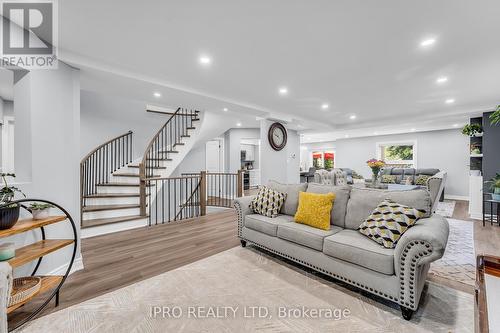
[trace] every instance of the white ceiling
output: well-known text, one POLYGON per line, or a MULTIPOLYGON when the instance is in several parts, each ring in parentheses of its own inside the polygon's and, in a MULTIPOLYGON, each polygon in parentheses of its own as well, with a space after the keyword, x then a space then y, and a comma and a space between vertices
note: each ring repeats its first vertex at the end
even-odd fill
POLYGON ((342 137, 348 132, 370 135, 373 129, 385 126, 406 130, 416 127, 420 130, 466 122, 467 116, 491 109, 500 102, 500 19, 500 0, 441 0, 404 1, 396 0, 366 1, 356 0, 346 1, 318 0, 314 1, 266 0, 156 1, 143 2, 133 1, 64 0, 59 2, 60 58, 82 69, 83 88, 132 96, 138 92, 153 103, 152 90, 161 91, 166 104, 189 106, 218 111, 227 106, 230 112, 283 119, 302 126, 297 128, 311 135, 342 137), (436 37, 436 44, 423 50, 418 44, 427 37, 436 37), (212 57, 211 66, 202 66, 197 61, 202 54, 212 57), (279 86, 288 86, 289 94, 285 97, 278 94, 279 86), (435 79, 447 75, 449 82, 437 86, 435 79), (320 106, 327 102, 331 107, 324 112, 320 106), (450 97, 457 101, 450 105, 444 104, 450 97), (355 120, 348 119, 351 114, 358 116, 355 120))

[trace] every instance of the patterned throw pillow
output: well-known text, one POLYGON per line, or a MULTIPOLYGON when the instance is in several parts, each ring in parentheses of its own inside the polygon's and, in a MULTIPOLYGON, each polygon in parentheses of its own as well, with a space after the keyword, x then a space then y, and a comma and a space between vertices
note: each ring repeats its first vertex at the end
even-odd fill
POLYGON ((401 182, 401 184, 408 185, 413 185, 414 179, 414 177, 410 175, 406 176, 404 176, 401 182))
POLYGON ((395 175, 382 175, 381 181, 383 182, 381 183, 388 183, 395 184, 396 182, 397 176, 395 175))
POLYGON ((359 232, 387 248, 394 248, 400 238, 407 229, 414 225, 417 221, 419 219, 425 215, 425 211, 413 208, 393 202, 392 200, 386 199, 376 207, 376 208, 372 213, 358 228, 359 232))
POLYGON ((333 203, 335 199, 335 194, 333 193, 322 194, 309 192, 299 192, 299 205, 296 213, 294 217, 294 221, 301 224, 305 224, 323 230, 330 230, 330 225, 331 211, 333 208, 333 203))
POLYGON ((416 177, 415 181, 415 185, 427 186, 427 180, 431 177, 427 175, 420 175, 416 177))
POLYGON ((286 197, 286 193, 282 193, 274 190, 266 186, 262 186, 259 191, 256 197, 252 201, 249 206, 255 213, 266 216, 272 218, 278 216, 280 210, 285 201, 286 197))

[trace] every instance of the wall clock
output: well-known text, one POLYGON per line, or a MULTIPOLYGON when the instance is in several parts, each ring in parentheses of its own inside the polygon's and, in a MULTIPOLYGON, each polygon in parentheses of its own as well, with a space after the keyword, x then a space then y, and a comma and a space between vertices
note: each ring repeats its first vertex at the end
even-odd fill
POLYGON ((282 150, 285 146, 287 142, 287 133, 286 129, 281 123, 275 122, 270 126, 268 134, 268 140, 271 146, 274 150, 278 151, 282 150))

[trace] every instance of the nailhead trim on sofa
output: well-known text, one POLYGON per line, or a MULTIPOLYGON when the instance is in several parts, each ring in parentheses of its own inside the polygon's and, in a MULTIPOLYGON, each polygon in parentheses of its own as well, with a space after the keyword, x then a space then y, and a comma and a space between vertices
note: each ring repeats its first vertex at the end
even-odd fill
POLYGON ((334 273, 330 272, 284 253, 272 249, 252 241, 250 241, 242 237, 243 220, 242 207, 238 202, 234 202, 234 208, 236 209, 238 217, 238 237, 243 240, 265 250, 283 257, 315 270, 359 288, 377 295, 411 309, 416 310, 418 306, 415 301, 416 279, 417 269, 422 258, 431 255, 433 251, 431 244, 425 241, 411 241, 404 249, 400 258, 400 298, 398 299, 392 296, 361 284, 350 279, 348 279, 334 273), (405 269, 408 265, 409 285, 408 300, 405 296, 405 269), (419 252, 410 256, 409 252, 419 252), (408 263, 406 259, 411 257, 411 261, 408 263))

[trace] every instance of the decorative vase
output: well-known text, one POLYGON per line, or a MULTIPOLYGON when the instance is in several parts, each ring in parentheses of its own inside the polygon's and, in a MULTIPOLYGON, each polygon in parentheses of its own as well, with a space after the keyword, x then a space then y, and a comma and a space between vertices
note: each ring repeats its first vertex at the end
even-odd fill
POLYGON ((500 201, 500 188, 496 187, 494 190, 494 193, 492 193, 492 199, 496 201, 500 201))
POLYGON ((378 186, 379 184, 379 178, 378 171, 376 174, 375 171, 372 175, 372 185, 374 188, 378 186))
POLYGON ((36 220, 40 220, 45 219, 49 217, 50 208, 44 208, 46 209, 42 209, 32 210, 33 219, 36 220))
POLYGON ((10 207, 9 206, 2 208, 0 208, 0 230, 8 229, 14 226, 17 221, 18 221, 20 209, 20 205, 14 204, 14 206, 10 207))

